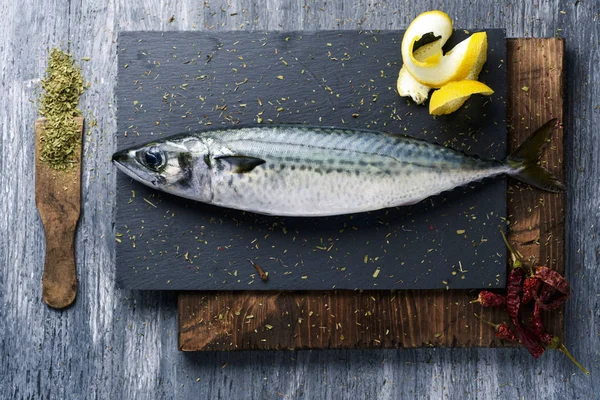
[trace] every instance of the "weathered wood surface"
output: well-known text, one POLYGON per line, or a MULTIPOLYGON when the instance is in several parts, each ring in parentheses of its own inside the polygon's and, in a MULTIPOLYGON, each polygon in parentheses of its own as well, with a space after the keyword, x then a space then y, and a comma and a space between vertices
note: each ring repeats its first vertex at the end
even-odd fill
MULTIPOLYGON (((185 351, 204 350, 342 348, 403 348, 433 346, 457 347, 486 346, 511 346, 508 342, 497 340, 492 329, 476 317, 475 312, 492 321, 507 320, 505 312, 499 309, 484 309, 478 304, 469 304, 478 291, 442 290, 421 291, 303 292, 262 293, 253 291, 212 293, 200 292, 181 293, 179 297, 179 347, 185 351)), ((508 118, 511 126, 509 139, 512 149, 524 141, 531 132, 551 118, 564 119, 564 39, 510 39, 507 44, 508 72, 508 118)), ((509 188, 509 214, 508 239, 526 258, 540 264, 549 265, 560 272, 564 272, 564 195, 547 193, 511 181, 509 188)), ((563 176, 563 129, 556 129, 551 146, 545 150, 543 162, 558 176, 563 176)), ((562 310, 545 316, 547 330, 563 337, 562 310)))
MULTIPOLYGON (((40 218, 44 227, 44 236, 46 248, 42 281, 42 297, 49 306, 56 308, 63 308, 72 304, 76 297, 77 291, 77 274, 75 258, 75 239, 77 223, 80 217, 81 205, 81 140, 79 140, 74 154, 76 163, 69 170, 54 170, 40 158, 46 119, 40 118, 35 121, 35 157, 36 161, 35 174, 35 186, 36 202, 40 218)), ((84 121, 82 117, 77 117, 77 121, 82 137, 84 121)))
POLYGON ((459 398, 594 399, 600 392, 599 326, 600 284, 598 235, 600 199, 599 165, 600 143, 600 71, 600 5, 596 1, 492 2, 414 2, 394 1, 378 3, 348 2, 211 1, 163 2, 24 2, 3 2, 0 30, 0 91, 4 103, 0 110, 0 333, 0 393, 7 398, 397 398, 459 398), (520 349, 464 349, 366 350, 182 353, 177 350, 176 319, 176 298, 175 294, 120 291, 114 285, 113 203, 116 172, 108 161, 116 143, 113 98, 116 73, 116 33, 120 30, 165 29, 345 29, 402 28, 419 12, 438 6, 456 17, 457 25, 479 27, 506 27, 510 37, 564 35, 567 49, 566 179, 569 189, 566 205, 566 266, 575 291, 566 308, 566 341, 571 350, 591 371, 592 377, 583 376, 560 354, 546 354, 537 362, 520 349), (69 43, 76 57, 91 56, 90 62, 83 62, 84 74, 92 84, 80 107, 99 123, 84 138, 82 214, 76 245, 80 290, 74 306, 58 312, 42 303, 40 286, 44 251, 41 226, 34 200, 34 138, 32 124, 36 117, 35 99, 49 46, 69 43))

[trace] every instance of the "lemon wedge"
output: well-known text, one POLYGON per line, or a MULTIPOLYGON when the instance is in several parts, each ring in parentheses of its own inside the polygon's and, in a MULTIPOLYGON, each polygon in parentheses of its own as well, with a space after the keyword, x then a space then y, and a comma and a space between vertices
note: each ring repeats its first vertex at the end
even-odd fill
POLYGON ((473 94, 490 95, 494 93, 492 89, 486 85, 476 80, 464 80, 456 82, 450 82, 434 92, 431 97, 429 105, 429 113, 432 115, 440 115, 449 114, 459 109, 473 94))
POLYGON ((411 22, 404 35, 401 48, 404 65, 413 78, 423 85, 433 88, 439 88, 450 82, 463 80, 467 78, 476 79, 486 60, 487 54, 487 36, 485 32, 479 32, 472 35, 458 44, 446 54, 442 56, 442 48, 452 34, 453 24, 451 18, 445 13, 436 10, 423 13, 418 16, 411 22), (414 44, 428 34, 432 34, 437 39, 414 51, 414 44))

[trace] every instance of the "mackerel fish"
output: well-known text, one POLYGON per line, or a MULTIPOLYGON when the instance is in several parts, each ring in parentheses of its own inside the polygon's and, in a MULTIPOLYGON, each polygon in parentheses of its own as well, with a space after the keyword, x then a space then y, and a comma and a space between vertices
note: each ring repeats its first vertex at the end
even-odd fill
POLYGON ((551 120, 535 132, 513 153, 504 161, 486 160, 470 156, 443 146, 408 137, 373 131, 298 125, 271 125, 213 130, 172 136, 114 153, 112 160, 119 169, 132 178, 155 189, 186 198, 219 206, 269 215, 313 217, 356 213, 413 204, 434 195, 477 181, 505 174, 547 191, 558 192, 565 190, 563 184, 536 162, 557 121, 551 120))

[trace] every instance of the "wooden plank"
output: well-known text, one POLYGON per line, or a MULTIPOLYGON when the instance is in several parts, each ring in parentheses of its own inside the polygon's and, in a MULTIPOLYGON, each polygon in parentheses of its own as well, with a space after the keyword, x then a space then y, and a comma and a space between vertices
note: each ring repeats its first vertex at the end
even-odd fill
MULTIPOLYGON (((469 304, 476 292, 449 290, 445 291, 376 291, 354 292, 342 291, 265 293, 261 292, 187 292, 179 295, 179 348, 184 351, 252 349, 365 348, 404 348, 430 346, 459 347, 484 346, 494 347, 508 345, 495 339, 492 329, 473 316, 478 313, 491 320, 498 321, 506 318, 501 310, 482 310, 478 304, 469 304)), ((564 113, 564 41, 560 39, 510 39, 508 43, 509 101, 510 143, 512 149, 545 121, 555 117, 562 121, 564 113)), ((524 256, 564 272, 564 195, 546 193, 512 182, 509 188, 509 239, 524 256)), ((558 129, 541 161, 551 170, 564 178, 562 129, 558 129)), ((563 313, 559 312, 547 317, 549 331, 563 335, 563 313)))
MULTIPOLYGON (((564 130, 563 126, 565 111, 565 43, 563 39, 521 39, 509 41, 507 50, 509 62, 508 67, 509 119, 509 150, 511 151, 524 141, 533 130, 551 118, 558 118, 561 128, 555 130, 551 143, 543 154, 541 161, 543 165, 553 172, 564 182, 565 176, 564 159, 564 130)), ((515 249, 537 265, 546 265, 564 274, 565 268, 565 196, 540 191, 514 182, 509 186, 508 197, 509 234, 511 242, 515 244, 515 249)), ((547 322, 548 330, 562 336, 564 329, 564 315, 562 307, 558 312, 545 313, 544 318, 547 322)))

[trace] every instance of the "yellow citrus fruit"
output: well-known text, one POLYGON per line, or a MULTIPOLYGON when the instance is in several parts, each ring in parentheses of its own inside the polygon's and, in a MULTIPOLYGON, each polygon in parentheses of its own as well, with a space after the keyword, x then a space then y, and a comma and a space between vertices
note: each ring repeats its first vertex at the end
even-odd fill
POLYGON ((399 75, 397 81, 397 89, 400 96, 405 97, 410 96, 416 104, 423 104, 427 99, 431 88, 427 86, 423 85, 414 79, 406 69, 403 66, 400 70, 399 75))
MULTIPOLYGON (((452 34, 453 27, 451 18, 445 13, 437 10, 433 10, 418 15, 411 23, 405 32, 401 47, 403 60, 405 64, 417 67, 428 68, 438 63, 429 62, 421 57, 416 57, 413 53, 414 44, 426 34, 431 33, 436 37, 441 39, 423 46, 426 50, 418 49, 425 52, 426 58, 434 54, 439 54, 440 59, 442 48, 452 34)), ((411 68, 407 69, 413 74, 411 68)))
MULTIPOLYGON (((398 92, 401 97, 406 97, 410 96, 416 104, 422 104, 427 100, 431 88, 418 82, 408 71, 405 66, 401 67, 397 81, 397 88, 398 92)), ((437 63, 443 55, 441 49, 437 47, 436 43, 429 43, 422 46, 413 52, 413 57, 421 62, 430 63, 437 63)))
POLYGON ((434 88, 439 88, 450 82, 463 80, 468 78, 476 79, 486 60, 487 54, 487 36, 485 32, 479 32, 472 35, 458 44, 446 54, 442 56, 442 48, 452 34, 452 21, 448 15, 440 11, 430 11, 421 14, 415 18, 406 30, 401 47, 404 66, 413 77, 421 84, 434 88), (429 43, 414 51, 414 44, 428 33, 432 33, 436 37, 440 37, 439 40, 429 43))
POLYGON ((494 93, 492 89, 483 83, 473 80, 464 80, 456 82, 450 82, 434 92, 431 97, 429 105, 429 113, 432 115, 440 115, 449 114, 457 110, 474 94, 490 95, 494 93))
POLYGON ((468 75, 463 79, 468 80, 477 80, 482 69, 487 59, 487 50, 488 46, 487 39, 487 34, 483 32, 472 34, 472 37, 476 35, 482 35, 477 37, 477 40, 473 43, 474 51, 477 55, 477 57, 474 61, 471 66, 468 75))

